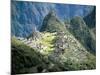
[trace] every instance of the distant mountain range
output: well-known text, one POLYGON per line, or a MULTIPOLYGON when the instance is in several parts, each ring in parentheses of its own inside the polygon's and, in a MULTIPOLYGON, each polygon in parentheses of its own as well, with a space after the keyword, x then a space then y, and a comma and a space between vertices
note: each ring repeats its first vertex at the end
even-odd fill
MULTIPOLYGON (((93 6, 82 5, 66 4, 61 4, 47 3, 31 2, 23 1, 25 2, 21 1, 12 1, 11 10, 12 14, 11 12, 11 27, 12 27, 11 29, 12 35, 23 37, 25 37, 29 35, 31 32, 32 34, 32 32, 35 26, 38 29, 36 30, 40 30, 40 28, 41 28, 44 17, 51 11, 53 10, 58 18, 62 21, 66 20, 67 19, 71 19, 75 16, 79 16, 84 17, 88 15, 92 12, 95 7, 93 6)), ((86 18, 85 20, 87 20, 86 18)))
POLYGON ((11 44, 12 54, 12 74, 21 74, 26 73, 51 72, 65 71, 82 70, 95 69, 96 67, 95 47, 95 41, 93 41, 92 36, 89 31, 89 30, 84 21, 83 18, 78 16, 73 18, 70 25, 69 24, 65 24, 60 20, 58 18, 53 11, 50 11, 45 17, 43 21, 42 28, 41 26, 40 32, 36 30, 35 30, 26 38, 18 38, 13 36, 11 40, 12 40, 11 44))
POLYGON ((64 71, 85 70, 94 69, 96 68, 96 19, 95 14, 96 10, 95 6, 78 5, 64 4, 45 3, 33 2, 13 1, 12 0, 12 4, 11 11, 12 11, 11 16, 11 34, 12 32, 11 41, 11 54, 12 58, 11 62, 12 62, 11 66, 12 70, 12 74, 34 73, 53 72, 64 71))

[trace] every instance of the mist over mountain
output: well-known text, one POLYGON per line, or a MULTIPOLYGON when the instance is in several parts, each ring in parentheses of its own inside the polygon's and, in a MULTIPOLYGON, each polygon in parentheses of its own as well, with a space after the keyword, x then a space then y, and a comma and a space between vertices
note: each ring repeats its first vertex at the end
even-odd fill
POLYGON ((21 1, 12 1, 11 10, 12 14, 11 12, 11 27, 12 27, 11 29, 12 35, 23 37, 25 37, 29 35, 33 30, 33 27, 36 27, 39 31, 42 25, 42 22, 44 18, 49 12, 53 10, 59 19, 63 20, 73 18, 75 16, 79 16, 83 17, 88 15, 92 11, 94 7, 90 6, 79 5, 65 4, 61 4, 47 3, 31 2, 23 1, 25 2, 21 1))

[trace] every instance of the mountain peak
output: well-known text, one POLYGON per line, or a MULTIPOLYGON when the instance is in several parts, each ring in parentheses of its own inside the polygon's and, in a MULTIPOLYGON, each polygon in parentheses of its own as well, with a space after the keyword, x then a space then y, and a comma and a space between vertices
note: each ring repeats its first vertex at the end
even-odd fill
POLYGON ((56 14, 54 10, 51 10, 48 15, 52 16, 56 16, 56 14))
POLYGON ((58 18, 54 12, 55 11, 51 11, 47 14, 49 15, 45 15, 47 16, 44 18, 42 26, 40 30, 41 32, 45 31, 50 32, 62 32, 66 30, 65 26, 58 18))

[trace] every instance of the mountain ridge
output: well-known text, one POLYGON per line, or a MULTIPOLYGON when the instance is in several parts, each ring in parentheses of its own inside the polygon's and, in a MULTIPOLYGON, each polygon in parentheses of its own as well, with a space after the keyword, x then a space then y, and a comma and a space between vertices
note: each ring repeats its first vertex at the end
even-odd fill
POLYGON ((14 1, 12 1, 11 12, 12 12, 11 15, 12 18, 11 25, 12 28, 11 29, 12 35, 23 37, 25 37, 31 33, 32 33, 32 29, 34 26, 35 24, 35 28, 36 26, 39 31, 42 24, 42 22, 45 16, 52 10, 54 10, 57 16, 60 20, 64 20, 70 18, 71 16, 71 18, 75 16, 75 15, 80 16, 84 16, 88 14, 93 10, 94 6, 92 7, 93 6, 78 5, 64 4, 48 3, 32 2, 15 1, 14 1))
POLYGON ((84 18, 90 16, 91 16, 91 12, 93 14, 94 11, 92 11, 94 7, 90 6, 76 5, 56 4, 50 3, 52 4, 47 3, 31 2, 32 3, 28 2, 13 1, 12 7, 11 12, 12 10, 12 20, 11 25, 12 29, 11 34, 12 32, 11 39, 11 51, 12 61, 11 59, 12 64, 11 66, 12 72, 10 73, 15 74, 34 73, 56 72, 62 71, 66 71, 85 70, 96 69, 96 47, 95 42, 96 40, 95 35, 96 37, 95 31, 96 33, 96 29, 95 27, 91 28, 89 26, 90 24, 87 25, 88 22, 89 21, 84 18), (66 7, 67 10, 65 10, 66 7), (70 18, 68 16, 69 14, 70 18), (61 10, 63 10, 64 8, 64 11, 61 10))

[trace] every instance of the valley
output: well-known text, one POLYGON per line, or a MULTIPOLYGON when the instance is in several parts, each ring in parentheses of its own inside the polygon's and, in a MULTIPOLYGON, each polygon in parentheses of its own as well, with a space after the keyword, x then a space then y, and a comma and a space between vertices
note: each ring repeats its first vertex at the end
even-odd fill
POLYGON ((74 5, 69 5, 71 4, 65 5, 57 4, 51 3, 53 4, 45 3, 31 3, 27 2, 13 1, 12 8, 12 12, 11 33, 11 59, 12 57, 11 64, 12 74, 17 74, 36 73, 55 72, 65 71, 69 71, 84 70, 96 69, 96 35, 95 6, 88 6, 82 5, 84 6, 74 5))

